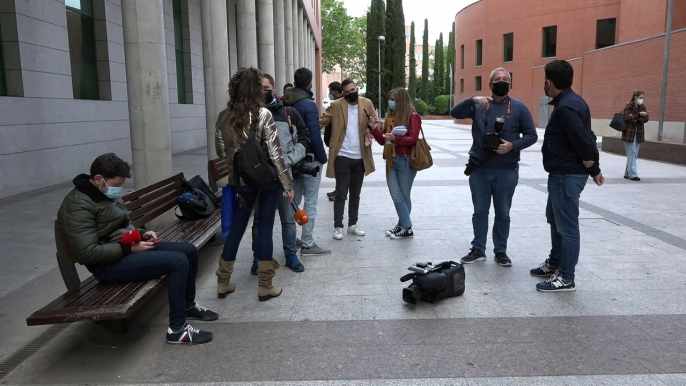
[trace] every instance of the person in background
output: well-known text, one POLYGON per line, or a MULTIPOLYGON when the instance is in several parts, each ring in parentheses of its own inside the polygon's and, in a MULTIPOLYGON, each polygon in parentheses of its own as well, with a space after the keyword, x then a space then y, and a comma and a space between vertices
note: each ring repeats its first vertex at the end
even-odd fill
POLYGON ((383 133, 377 124, 372 131, 372 134, 379 144, 384 147, 383 157, 386 161, 386 177, 388 188, 399 218, 397 224, 392 229, 385 231, 386 236, 395 239, 412 238, 414 235, 410 216, 412 208, 411 195, 412 185, 417 173, 410 165, 411 152, 417 141, 421 130, 421 118, 416 112, 409 94, 404 88, 394 88, 389 94, 388 108, 384 124, 383 133), (391 133, 396 126, 403 126, 408 130, 404 136, 397 136, 391 133))
POLYGON ((640 181, 637 169, 637 159, 640 146, 645 140, 645 135, 644 124, 649 121, 649 114, 644 104, 644 99, 645 93, 639 89, 633 92, 631 101, 624 107, 623 114, 628 127, 626 131, 622 133, 621 139, 624 143, 627 159, 624 178, 634 181, 640 181))
POLYGON ((284 97, 284 96, 288 90, 289 90, 293 88, 293 84, 292 83, 288 83, 284 85, 283 90, 283 94, 279 97, 282 101, 284 97))
POLYGON ((258 300, 265 301, 280 295, 283 290, 279 287, 274 287, 272 283, 276 271, 280 266, 273 258, 273 228, 277 206, 280 195, 284 194, 289 204, 293 201, 294 193, 292 180, 285 163, 275 123, 271 113, 265 106, 265 99, 262 82, 263 74, 256 68, 242 68, 233 75, 229 84, 229 98, 228 107, 220 113, 216 125, 215 138, 217 154, 228 162, 229 185, 233 185, 241 199, 237 200, 231 224, 231 228, 218 263, 216 274, 218 278, 217 297, 222 298, 235 291, 235 285, 230 282, 239 246, 250 219, 253 208, 257 205, 255 217, 258 221, 258 236, 260 241, 257 252, 258 260, 258 300), (278 178, 266 188, 259 190, 245 184, 239 176, 234 175, 234 156, 243 147, 251 130, 255 130, 255 139, 260 142, 265 155, 276 170, 278 178))
MULTIPOLYGON (((328 84, 329 92, 328 98, 332 101, 339 99, 343 97, 343 90, 340 82, 335 81, 328 84)), ((328 200, 333 202, 335 198, 335 190, 327 193, 328 200)), ((331 125, 328 125, 324 130, 331 130, 331 125)))

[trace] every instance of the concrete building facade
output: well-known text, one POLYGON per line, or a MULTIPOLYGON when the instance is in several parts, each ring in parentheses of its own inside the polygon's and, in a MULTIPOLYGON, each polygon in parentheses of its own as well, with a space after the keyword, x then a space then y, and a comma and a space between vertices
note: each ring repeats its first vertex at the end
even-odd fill
MULTIPOLYGON (((456 48, 454 84, 457 101, 470 96, 491 94, 488 85, 490 72, 497 67, 506 67, 512 74, 512 96, 526 103, 539 127, 544 127, 550 112, 543 89, 545 64, 555 59, 564 59, 571 62, 575 69, 574 90, 585 98, 591 109, 594 131, 599 135, 618 135, 608 125, 614 113, 621 111, 635 89, 646 91, 646 105, 651 114, 651 121, 646 125, 648 139, 656 139, 661 100, 662 75, 668 0, 590 0, 582 2, 572 2, 536 0, 481 0, 456 13, 456 48)), ((682 75, 686 73, 686 2, 676 0, 672 27, 671 48, 664 132, 664 140, 681 142, 684 138, 684 122, 686 118, 686 96, 682 91, 686 84, 686 80, 682 75)))
POLYGON ((217 114, 227 103, 227 87, 230 76, 242 66, 254 66, 275 76, 279 87, 292 80, 294 69, 308 66, 315 75, 313 92, 321 79, 321 35, 320 0, 0 0, 0 181, 0 198, 50 186, 70 180, 76 173, 86 172, 95 156, 113 151, 133 163, 136 186, 150 183, 171 175, 171 154, 207 146, 211 158, 214 152, 213 129, 217 114))

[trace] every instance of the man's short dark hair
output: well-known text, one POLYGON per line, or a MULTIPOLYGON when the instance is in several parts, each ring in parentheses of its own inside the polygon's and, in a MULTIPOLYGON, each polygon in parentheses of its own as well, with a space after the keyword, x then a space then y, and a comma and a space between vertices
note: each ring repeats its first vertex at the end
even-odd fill
POLYGON ((557 90, 563 90, 571 88, 573 82, 574 70, 570 63, 564 60, 555 60, 545 65, 545 78, 551 81, 557 90))
POLYGON ((309 86, 312 82, 313 76, 312 72, 308 69, 303 67, 295 71, 294 78, 294 83, 295 87, 301 88, 305 88, 309 86))
POLYGON ((288 83, 284 85, 283 90, 285 92, 287 88, 292 88, 294 87, 292 83, 288 83))
POLYGON ((272 87, 275 87, 275 81, 273 77, 270 75, 265 73, 264 72, 263 77, 268 79, 272 87))
POLYGON ((330 90, 335 91, 341 93, 343 92, 342 86, 340 82, 336 81, 329 83, 328 87, 330 90))
POLYGON ((118 177, 130 178, 131 177, 129 164, 114 153, 107 153, 96 158, 93 162, 90 168, 90 175, 92 179, 97 175, 102 175, 105 179, 110 179, 118 177))
POLYGON ((355 83, 352 79, 348 78, 347 78, 342 81, 341 86, 344 87, 350 84, 354 84, 355 83))

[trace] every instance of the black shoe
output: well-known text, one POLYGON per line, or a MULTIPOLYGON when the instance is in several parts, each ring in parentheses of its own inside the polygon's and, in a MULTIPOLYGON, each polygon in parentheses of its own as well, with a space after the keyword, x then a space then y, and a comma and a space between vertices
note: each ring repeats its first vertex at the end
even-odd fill
POLYGON ((409 228, 402 228, 399 232, 393 233, 390 236, 391 239, 402 239, 413 238, 414 235, 411 227, 409 228))
POLYGON ((533 276, 540 277, 549 277, 553 275, 556 269, 550 266, 549 261, 549 259, 547 259, 538 267, 530 270, 530 274, 533 276))
POLYGON ((632 181, 640 181, 642 180, 638 177, 633 177, 629 179, 632 181))
POLYGON ((505 252, 499 252, 495 253, 495 260, 497 264, 503 267, 510 267, 512 266, 512 262, 511 260, 505 252))
POLYGON ((293 255, 289 256, 286 256, 286 267, 290 268, 292 271, 297 272, 303 272, 305 269, 303 265, 299 260, 297 256, 298 255, 293 255))
POLYGON ((172 331, 172 329, 168 327, 167 336, 167 342, 171 344, 201 344, 209 342, 213 339, 213 335, 211 332, 203 331, 194 328, 190 325, 186 324, 182 329, 176 332, 172 331))
POLYGON ((327 196, 329 200, 330 201, 335 201, 335 191, 331 192, 329 192, 328 191, 327 196))
POLYGON ((218 319, 219 315, 216 313, 201 306, 196 302, 194 306, 186 310, 186 319, 195 319, 205 321, 213 321, 218 319))
POLYGON ((384 231, 384 234, 388 237, 389 237, 393 234, 400 232, 403 229, 398 225, 397 224, 394 228, 384 231))
POLYGON ((254 257, 252 265, 250 270, 251 274, 251 275, 255 276, 257 275, 258 265, 258 258, 256 257, 254 257))
POLYGON ((624 178, 625 179, 629 179, 629 176, 628 175, 624 175, 623 179, 624 178))
POLYGON ((576 290, 574 281, 566 281, 560 277, 554 275, 544 282, 536 284, 536 289, 541 292, 573 292, 576 290))
POLYGON ((465 256, 461 258, 461 262, 464 264, 468 264, 473 263, 477 261, 481 261, 486 260, 486 256, 485 253, 480 250, 476 248, 471 248, 470 252, 465 256))

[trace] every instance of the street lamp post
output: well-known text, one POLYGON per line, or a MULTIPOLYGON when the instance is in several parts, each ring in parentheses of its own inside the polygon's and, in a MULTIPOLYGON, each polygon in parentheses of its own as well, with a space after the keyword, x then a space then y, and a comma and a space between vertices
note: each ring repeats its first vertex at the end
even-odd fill
MULTIPOLYGON (((671 36, 674 4, 674 0, 669 0, 668 7, 665 41, 665 50, 663 64, 663 76, 661 98, 661 103, 660 116, 658 126, 658 141, 663 141, 663 132, 665 112, 666 102, 667 82, 667 78, 669 65, 671 36)), ((684 136, 686 137, 686 131, 684 136)))
POLYGON ((382 106, 381 105, 382 100, 381 93, 381 57, 380 52, 382 42, 385 41, 385 36, 381 35, 383 36, 378 36, 379 43, 378 48, 378 84, 379 102, 378 106, 379 112, 378 116, 381 117, 382 106))

